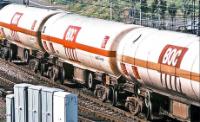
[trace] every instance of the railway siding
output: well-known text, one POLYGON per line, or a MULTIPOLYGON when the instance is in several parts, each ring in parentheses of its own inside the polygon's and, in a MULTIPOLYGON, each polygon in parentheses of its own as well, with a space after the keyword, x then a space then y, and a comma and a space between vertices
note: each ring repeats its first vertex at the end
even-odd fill
POLYGON ((37 74, 27 69, 27 67, 23 66, 18 66, 10 62, 0 59, 0 75, 1 73, 0 84, 4 85, 8 88, 12 87, 16 83, 29 83, 37 85, 38 84, 47 86, 60 88, 66 91, 77 94, 78 95, 79 103, 79 115, 84 115, 79 118, 79 122, 81 120, 86 121, 88 116, 92 122, 95 118, 96 119, 103 121, 114 121, 121 122, 125 121, 128 122, 135 121, 133 122, 141 121, 139 122, 146 121, 137 117, 132 117, 130 113, 102 102, 80 89, 71 88, 63 85, 61 85, 37 74), (87 113, 87 115, 84 114, 87 113))

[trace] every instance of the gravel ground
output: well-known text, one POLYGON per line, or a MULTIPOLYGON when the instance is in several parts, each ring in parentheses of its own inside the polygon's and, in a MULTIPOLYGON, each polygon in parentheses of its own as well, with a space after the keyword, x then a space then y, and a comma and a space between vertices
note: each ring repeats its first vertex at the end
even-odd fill
POLYGON ((6 108, 6 104, 4 100, 2 100, 4 99, 0 97, 0 122, 6 122, 5 119, 6 108))

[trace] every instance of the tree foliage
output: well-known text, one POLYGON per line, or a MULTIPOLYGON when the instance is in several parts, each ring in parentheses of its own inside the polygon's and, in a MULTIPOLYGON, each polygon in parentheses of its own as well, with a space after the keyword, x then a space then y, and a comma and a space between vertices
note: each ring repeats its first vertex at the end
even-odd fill
POLYGON ((184 4, 182 8, 182 10, 183 14, 188 15, 190 15, 193 11, 193 5, 191 4, 184 4))
POLYGON ((155 13, 157 10, 158 0, 154 0, 151 5, 151 13, 155 13))
POLYGON ((174 18, 175 17, 177 12, 177 8, 175 3, 171 3, 168 8, 168 11, 172 18, 174 18))
POLYGON ((165 18, 165 14, 167 9, 167 2, 164 0, 160 0, 159 8, 160 10, 159 14, 162 16, 160 17, 164 19, 165 18))
POLYGON ((142 12, 146 13, 147 11, 148 13, 148 7, 147 0, 141 0, 141 8, 142 12))

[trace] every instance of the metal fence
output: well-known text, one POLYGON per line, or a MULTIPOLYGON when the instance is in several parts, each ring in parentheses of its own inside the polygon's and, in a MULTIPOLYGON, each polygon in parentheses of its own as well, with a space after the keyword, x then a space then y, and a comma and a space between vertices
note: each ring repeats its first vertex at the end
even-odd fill
MULTIPOLYGON (((134 24, 140 24, 145 26, 157 28, 164 29, 187 32, 191 32, 195 33, 198 27, 198 20, 199 12, 198 10, 200 6, 198 1, 196 0, 196 2, 194 6, 192 6, 194 0, 183 0, 183 2, 179 3, 176 8, 176 15, 174 16, 171 15, 168 10, 170 8, 169 4, 173 2, 172 0, 165 0, 168 2, 166 6, 166 9, 164 13, 164 16, 161 15, 159 11, 158 6, 156 6, 157 11, 153 12, 151 12, 151 4, 153 3, 148 2, 147 6, 148 10, 144 12, 141 8, 141 4, 137 2, 133 4, 133 1, 137 1, 135 0, 92 0, 49 0, 50 3, 55 4, 60 4, 64 5, 67 10, 73 12, 84 15, 99 18, 117 21, 134 24), (189 7, 187 6, 194 7, 189 9, 188 8, 184 8, 184 6, 189 7), (185 9, 187 10, 182 10, 185 9)), ((152 0, 146 0, 149 1, 154 1, 152 0)))
MULTIPOLYGON (((175 0, 177 1, 171 0, 43 0, 43 2, 48 2, 52 5, 60 5, 66 9, 68 11, 80 14, 86 16, 116 21, 132 24, 136 24, 155 28, 171 30, 178 31, 187 32, 196 34, 199 28, 200 31, 200 21, 199 23, 200 17, 200 13, 199 15, 200 7, 200 0, 175 0), (173 17, 172 15, 169 11, 169 9, 173 10, 176 9, 176 13, 173 17), (156 1, 158 1, 158 2, 153 9, 152 4, 152 3, 156 1), (162 5, 160 1, 166 1, 166 5, 162 5), (174 4, 175 4, 175 8, 169 5, 174 4), (146 1, 146 4, 145 4, 140 1, 146 1), (165 8, 164 13, 162 9, 162 8, 164 7, 165 8)), ((10 1, 18 3, 23 3, 23 1, 32 1, 30 0, 8 0, 10 1)))

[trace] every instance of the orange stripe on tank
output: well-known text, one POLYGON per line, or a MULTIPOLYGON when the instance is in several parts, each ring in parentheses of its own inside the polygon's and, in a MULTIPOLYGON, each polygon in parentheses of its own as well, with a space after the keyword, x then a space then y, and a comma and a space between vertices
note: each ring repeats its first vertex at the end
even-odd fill
POLYGON ((15 25, 8 24, 3 22, 0 22, 0 26, 7 28, 11 30, 23 33, 28 35, 35 36, 37 35, 37 32, 26 29, 19 27, 15 25))
MULTIPOLYGON (((69 42, 65 40, 50 36, 44 35, 41 36, 44 40, 60 44, 66 47, 67 48, 75 48, 88 52, 103 56, 108 57, 116 57, 116 51, 109 51, 94 47, 78 43, 74 42, 69 42)), ((29 35, 33 36, 37 36, 37 32, 22 28, 15 25, 8 24, 3 22, 0 22, 0 26, 7 28, 11 30, 23 33, 29 35)))
POLYGON ((192 72, 178 68, 177 68, 173 66, 157 63, 147 61, 126 56, 123 55, 122 57, 121 55, 119 60, 122 62, 130 64, 141 67, 149 69, 158 71, 159 72, 168 74, 174 76, 181 77, 187 79, 196 81, 200 82, 200 74, 198 73, 192 72))
POLYGON ((109 51, 94 47, 78 43, 74 42, 70 42, 65 40, 50 36, 44 35, 40 36, 43 38, 41 39, 48 41, 60 44, 66 47, 67 48, 74 48, 82 50, 88 52, 93 53, 95 54, 104 56, 109 57, 115 57, 116 55, 116 51, 109 51))

